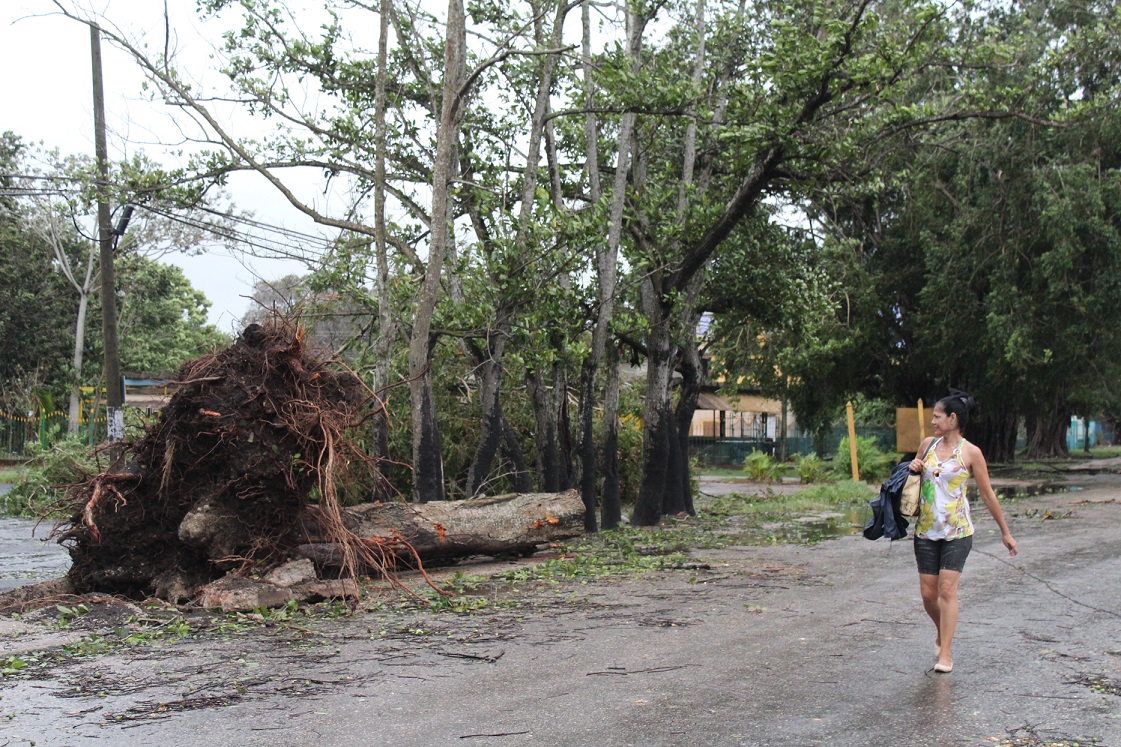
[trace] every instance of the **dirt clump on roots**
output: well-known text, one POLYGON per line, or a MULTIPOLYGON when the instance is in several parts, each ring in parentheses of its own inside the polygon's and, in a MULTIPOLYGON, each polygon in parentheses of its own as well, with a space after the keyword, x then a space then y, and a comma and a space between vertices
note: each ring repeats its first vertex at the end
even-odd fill
POLYGON ((199 587, 225 575, 262 571, 292 558, 294 546, 307 540, 301 516, 311 508, 321 524, 339 515, 337 482, 354 468, 369 464, 368 458, 346 438, 346 431, 359 423, 368 407, 368 392, 352 371, 328 364, 306 346, 301 326, 288 320, 274 319, 262 325, 250 324, 230 347, 187 363, 178 372, 178 387, 157 421, 138 442, 126 444, 117 466, 72 488, 74 514, 59 533, 74 562, 68 577, 77 592, 108 592, 134 597, 157 596, 174 601, 190 598, 199 587))

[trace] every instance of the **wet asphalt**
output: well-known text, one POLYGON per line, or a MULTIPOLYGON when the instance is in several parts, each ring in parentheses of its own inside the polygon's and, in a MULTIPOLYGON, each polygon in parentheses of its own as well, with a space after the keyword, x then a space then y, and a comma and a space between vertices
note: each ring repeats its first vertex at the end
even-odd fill
POLYGON ((1111 480, 1088 479, 1086 490, 1027 499, 1006 507, 1022 553, 1010 560, 982 507, 975 511, 978 531, 960 588, 961 613, 951 675, 933 674, 933 628, 922 611, 910 543, 843 537, 811 546, 746 547, 697 552, 697 569, 618 582, 599 580, 562 588, 565 604, 503 615, 430 618, 414 641, 379 634, 377 616, 347 618, 307 654, 308 641, 186 640, 143 655, 104 655, 85 667, 117 685, 106 693, 76 692, 64 671, 57 682, 0 682, 0 745, 236 745, 546 745, 560 747, 719 745, 864 747, 990 745, 1015 738, 1121 747, 1121 697, 1109 690, 1121 681, 1121 488, 1111 480), (218 672, 238 672, 250 697, 231 698, 208 707, 176 709, 175 704, 218 692, 218 672), (305 683, 305 689, 260 685, 263 681, 305 683), (114 721, 113 714, 145 712, 151 717, 114 721))
MULTIPOLYGON (((0 593, 15 587, 60 576, 69 569, 70 559, 66 550, 47 539, 52 527, 50 522, 41 523, 26 519, 0 517, 0 593)), ((0 483, 0 496, 6 495, 12 487, 9 483, 0 483)))

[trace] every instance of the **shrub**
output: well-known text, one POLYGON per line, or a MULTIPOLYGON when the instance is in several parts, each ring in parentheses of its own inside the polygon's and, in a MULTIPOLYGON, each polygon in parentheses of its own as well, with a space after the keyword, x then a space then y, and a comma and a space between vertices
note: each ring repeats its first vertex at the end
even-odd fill
MULTIPOLYGON (((857 436, 856 443, 857 461, 861 479, 870 482, 880 482, 888 476, 896 461, 896 455, 880 450, 873 438, 857 436)), ((851 476, 851 462, 849 440, 846 435, 840 443, 836 457, 833 461, 835 470, 841 478, 851 476)))
POLYGON ((759 451, 753 451, 744 460, 744 469, 749 479, 755 482, 771 482, 777 479, 782 468, 781 464, 775 462, 769 454, 759 451))
POLYGON ((835 483, 817 485, 798 492, 787 500, 791 502, 802 502, 808 505, 823 508, 840 508, 858 506, 863 506, 876 495, 877 490, 864 483, 855 483, 851 479, 839 481, 835 483))
POLYGON ((636 421, 628 419, 620 422, 618 429, 618 473, 621 501, 622 505, 632 505, 636 502, 641 484, 643 455, 642 450, 643 443, 641 426, 636 421))
POLYGON ((825 474, 827 467, 826 463, 815 453, 805 455, 798 454, 794 457, 795 471, 802 483, 809 484, 819 482, 825 474))
POLYGON ((28 447, 35 462, 13 486, 9 493, 0 499, 0 515, 38 517, 48 513, 65 498, 66 490, 64 486, 78 482, 97 471, 92 453, 81 436, 72 434, 66 436, 45 451, 38 442, 32 442, 28 447))

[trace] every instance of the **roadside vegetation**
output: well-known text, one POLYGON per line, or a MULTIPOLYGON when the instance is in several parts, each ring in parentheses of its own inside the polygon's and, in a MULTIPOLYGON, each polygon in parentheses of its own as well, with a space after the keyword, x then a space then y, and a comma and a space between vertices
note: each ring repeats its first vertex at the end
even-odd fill
POLYGON ((37 518, 64 518, 62 509, 67 486, 97 472, 96 452, 92 451, 80 436, 67 436, 45 449, 35 443, 30 445, 31 457, 26 466, 7 470, 12 479, 8 481, 0 472, 0 482, 13 482, 11 490, 0 498, 0 515, 14 517, 37 518))
POLYGON ((426 599, 434 611, 472 612, 496 605, 510 605, 519 585, 559 585, 565 582, 587 583, 596 578, 633 577, 652 572, 683 572, 695 577, 696 572, 712 567, 711 554, 728 547, 796 543, 809 544, 859 531, 865 520, 868 501, 874 496, 876 489, 866 483, 842 482, 813 486, 790 493, 778 493, 770 489, 714 497, 701 494, 696 500, 697 516, 666 517, 657 528, 622 526, 608 531, 585 535, 558 547, 554 558, 492 576, 466 576, 459 573, 439 586, 446 596, 430 593, 426 599))
POLYGON ((0 467, 0 484, 11 484, 22 480, 27 470, 27 467, 18 466, 16 467, 0 467))

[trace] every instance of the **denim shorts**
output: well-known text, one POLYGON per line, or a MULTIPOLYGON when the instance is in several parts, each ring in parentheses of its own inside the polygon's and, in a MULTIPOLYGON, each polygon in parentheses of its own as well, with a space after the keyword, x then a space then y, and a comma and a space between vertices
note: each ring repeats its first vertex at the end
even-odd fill
POLYGON ((932 540, 916 536, 914 540, 914 547, 919 573, 929 575, 938 575, 941 570, 962 572, 967 558, 973 545, 972 535, 954 540, 932 540))

